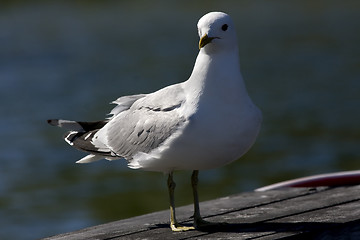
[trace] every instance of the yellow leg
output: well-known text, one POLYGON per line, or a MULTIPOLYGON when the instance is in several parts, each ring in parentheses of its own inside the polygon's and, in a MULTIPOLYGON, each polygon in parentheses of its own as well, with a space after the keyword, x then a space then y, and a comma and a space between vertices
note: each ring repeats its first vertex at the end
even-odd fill
POLYGON ((213 223, 203 220, 200 213, 199 203, 197 187, 198 183, 198 175, 199 171, 198 170, 194 170, 191 177, 192 189, 193 189, 194 205, 194 227, 197 229, 221 225, 227 224, 225 223, 213 223))
POLYGON ((169 195, 170 199, 170 226, 173 232, 174 231, 186 231, 194 229, 194 227, 189 227, 180 225, 177 221, 176 218, 175 209, 174 192, 176 185, 174 181, 173 180, 173 172, 169 173, 167 182, 168 186, 169 195))

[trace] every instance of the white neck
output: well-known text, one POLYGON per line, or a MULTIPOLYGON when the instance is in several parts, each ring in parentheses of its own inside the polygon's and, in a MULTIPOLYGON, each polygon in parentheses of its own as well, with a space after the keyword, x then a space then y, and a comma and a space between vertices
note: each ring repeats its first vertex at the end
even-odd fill
POLYGON ((197 57, 193 71, 189 79, 184 84, 186 89, 188 90, 187 97, 192 103, 197 102, 201 99, 205 99, 210 98, 206 101, 217 101, 230 101, 239 100, 239 98, 248 97, 248 96, 240 71, 238 51, 224 51, 215 53, 207 54, 202 47, 197 57), (227 99, 218 99, 218 95, 220 97, 227 96, 227 99), (219 94, 224 91, 227 94, 219 94))

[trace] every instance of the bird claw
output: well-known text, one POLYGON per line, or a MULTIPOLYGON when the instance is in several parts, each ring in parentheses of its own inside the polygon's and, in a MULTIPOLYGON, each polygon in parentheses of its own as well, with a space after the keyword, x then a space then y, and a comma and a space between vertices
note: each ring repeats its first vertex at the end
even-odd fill
POLYGON ((186 231, 193 230, 196 228, 192 226, 184 226, 178 223, 172 223, 170 226, 172 230, 172 231, 177 232, 181 232, 186 231))

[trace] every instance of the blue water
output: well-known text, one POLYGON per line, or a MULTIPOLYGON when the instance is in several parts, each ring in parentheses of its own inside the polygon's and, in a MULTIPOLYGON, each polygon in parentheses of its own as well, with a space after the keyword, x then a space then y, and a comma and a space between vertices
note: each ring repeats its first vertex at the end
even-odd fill
MULTIPOLYGON (((320 173, 360 169, 360 115, 360 46, 360 3, 356 1, 219 1, 187 1, 161 1, 156 4, 152 1, 110 1, 105 3, 93 1, 34 2, 20 1, 4 3, 0 10, 0 99, 1 105, 0 136, 0 239, 35 239, 167 208, 168 204, 165 176, 157 173, 128 170, 124 161, 111 162, 103 161, 87 165, 75 164, 84 154, 70 148, 61 138, 63 132, 46 124, 48 118, 61 118, 81 120, 96 120, 104 118, 111 108, 108 103, 122 95, 151 92, 167 85, 186 80, 190 73, 197 53, 197 41, 196 21, 205 13, 214 10, 227 11, 233 18, 237 27, 242 71, 250 94, 255 102, 263 111, 264 121, 258 140, 250 152, 240 160, 226 167, 200 173, 200 199, 205 200, 245 191, 280 181, 320 173)), ((178 184, 176 199, 178 205, 192 203, 188 173, 178 172, 175 179, 178 184)))

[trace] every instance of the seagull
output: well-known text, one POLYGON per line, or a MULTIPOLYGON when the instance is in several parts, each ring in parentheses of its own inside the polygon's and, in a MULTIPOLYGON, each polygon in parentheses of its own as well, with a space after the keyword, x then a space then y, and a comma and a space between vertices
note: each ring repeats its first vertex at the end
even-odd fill
POLYGON ((68 130, 64 137, 65 141, 73 147, 89 154, 76 163, 88 163, 103 159, 111 160, 126 159, 129 168, 167 173, 167 183, 170 201, 170 226, 173 231, 185 231, 214 225, 201 217, 197 187, 199 170, 211 169, 223 166, 237 160, 248 151, 255 141, 260 129, 262 118, 261 112, 252 101, 247 92, 240 70, 238 51, 237 38, 234 24, 230 16, 222 12, 210 12, 200 18, 197 25, 199 37, 199 50, 192 73, 186 81, 165 87, 153 93, 124 96, 112 102, 115 106, 105 120, 94 122, 86 122, 57 119, 48 120, 48 123, 68 130), (180 170, 193 170, 191 177, 194 201, 194 222, 192 226, 183 226, 176 220, 174 195, 175 185, 173 178, 173 172, 180 170))

